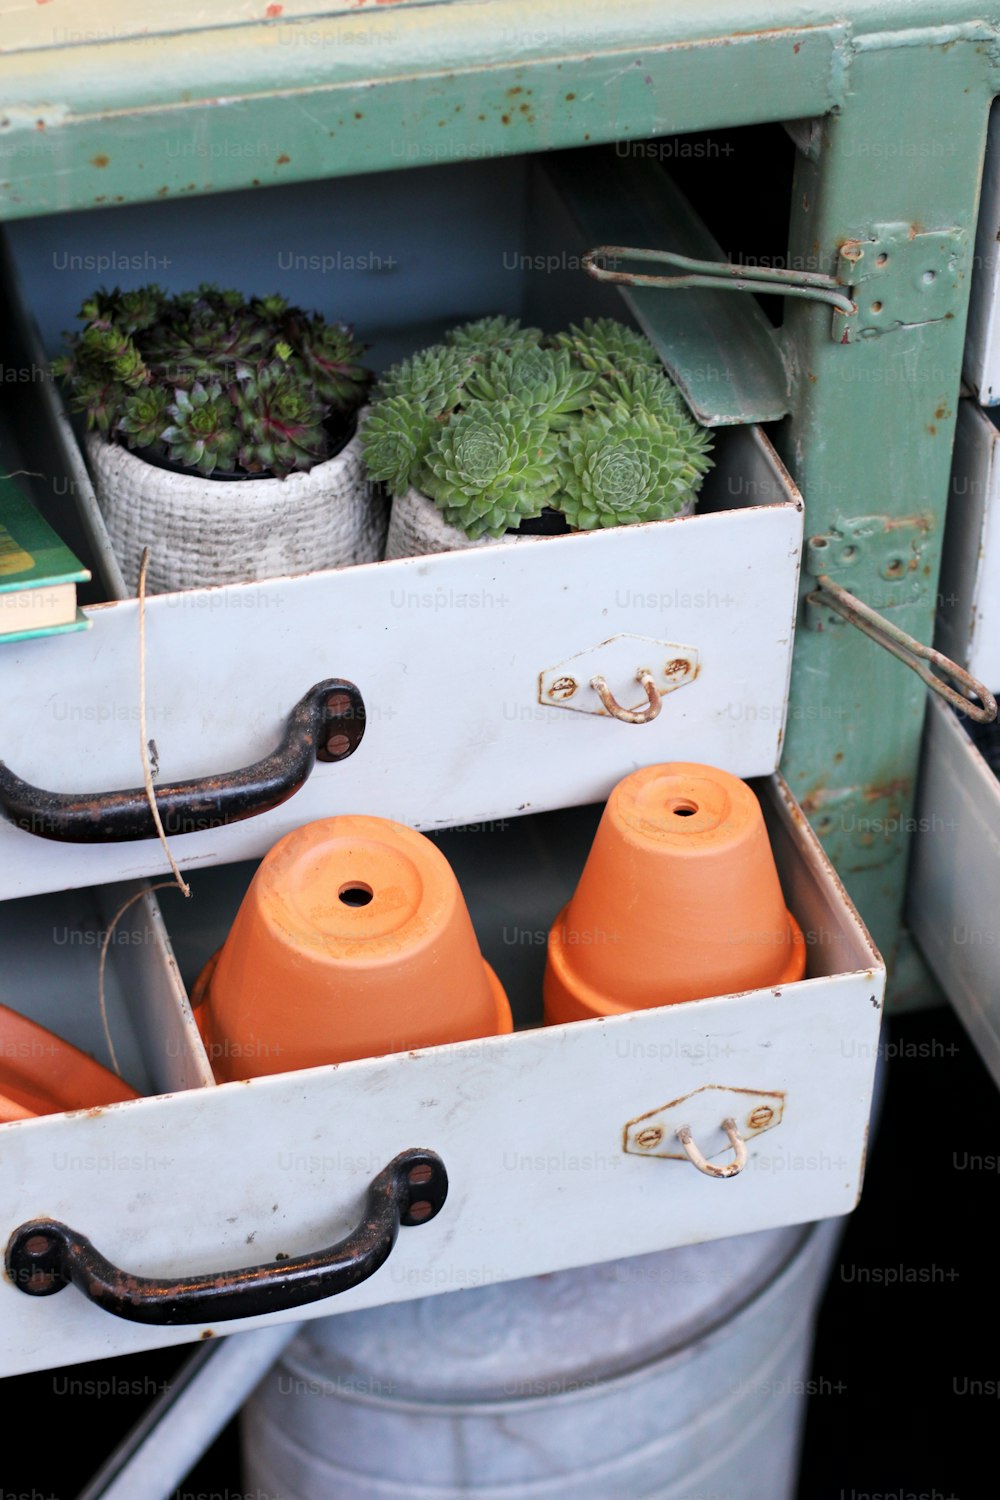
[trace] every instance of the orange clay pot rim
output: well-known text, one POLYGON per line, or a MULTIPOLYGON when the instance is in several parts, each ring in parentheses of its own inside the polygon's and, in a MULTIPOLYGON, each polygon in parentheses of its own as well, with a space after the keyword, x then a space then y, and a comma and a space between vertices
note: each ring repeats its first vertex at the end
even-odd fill
POLYGON ((740 991, 725 991, 686 1001, 665 1001, 662 1005, 638 1007, 608 999, 564 966, 562 955, 566 950, 562 940, 564 907, 551 927, 548 963, 563 970, 560 977, 577 1002, 593 1011, 594 1015, 565 1022, 550 1023, 556 1025, 579 1025, 581 1020, 602 1020, 697 1004, 707 1000, 723 1000, 734 994, 746 994, 777 990, 793 983, 802 982, 805 976, 805 941, 800 927, 792 913, 786 908, 791 940, 789 960, 780 976, 771 984, 740 991))
POLYGON ((49 1079, 31 1070, 4 1069, 0 1059, 0 1124, 22 1124, 63 1114, 89 1113, 94 1110, 102 1111, 137 1102, 143 1097, 125 1080, 72 1043, 28 1016, 0 1003, 0 1037, 7 1033, 19 1039, 29 1038, 36 1043, 42 1040, 62 1053, 70 1054, 74 1067, 85 1072, 89 1084, 99 1087, 105 1079, 116 1088, 131 1092, 130 1098, 86 1105, 60 1102, 58 1087, 49 1088, 49 1079), (52 1099, 54 1106, 50 1111, 38 1112, 21 1105, 15 1096, 19 1082, 34 1084, 38 1090, 52 1099))
MULTIPOLYGON (((454 1041, 407 1049, 407 1055, 439 1051, 443 1048, 476 1045, 495 1041, 515 1033, 510 1005, 505 991, 493 967, 483 958, 483 963, 496 1011, 497 1031, 492 1035, 476 1038, 462 1038, 454 1041)), ((211 1010, 209 1003, 211 982, 222 948, 220 947, 205 963, 191 991, 190 1002, 203 1043, 208 1049, 218 1044, 212 1026, 211 1010)), ((394 1053, 374 1053, 369 1056, 316 1065, 310 1068, 288 1070, 292 1073, 314 1072, 319 1068, 344 1066, 398 1055, 394 1053)), ((253 1082, 280 1075, 259 1075, 259 1078, 219 1081, 219 1087, 229 1082, 240 1083, 253 1082)), ((209 1064, 211 1068, 211 1055, 209 1051, 209 1064)))

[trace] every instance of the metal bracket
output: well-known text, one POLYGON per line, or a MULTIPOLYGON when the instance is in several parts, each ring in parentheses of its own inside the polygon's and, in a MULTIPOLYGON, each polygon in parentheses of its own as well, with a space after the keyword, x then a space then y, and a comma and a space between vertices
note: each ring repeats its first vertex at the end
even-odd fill
POLYGON ((782 1123, 785 1093, 714 1085, 706 1085, 626 1123, 622 1150, 628 1154, 684 1161, 691 1159, 677 1133, 685 1129, 698 1143, 706 1161, 728 1152, 733 1146, 723 1120, 730 1120, 744 1142, 782 1123))
POLYGON ((650 711, 654 700, 694 681, 700 671, 697 647, 622 633, 540 672, 538 683, 538 702, 544 706, 621 719, 630 723, 645 723, 656 717, 660 708, 650 711))
POLYGON ((836 280, 849 290, 855 310, 850 313, 835 309, 831 333, 838 343, 850 343, 953 316, 964 271, 967 231, 958 228, 924 231, 909 223, 875 224, 871 238, 846 240, 840 248, 836 280))
MULTIPOLYGON (((935 520, 929 513, 905 517, 867 516, 840 519, 829 533, 810 537, 806 543, 805 565, 809 574, 845 577, 854 588, 863 592, 872 607, 887 608, 918 602, 926 595, 927 587, 923 564, 924 550, 935 520)), ((814 628, 824 628, 829 621, 817 621, 814 628)))

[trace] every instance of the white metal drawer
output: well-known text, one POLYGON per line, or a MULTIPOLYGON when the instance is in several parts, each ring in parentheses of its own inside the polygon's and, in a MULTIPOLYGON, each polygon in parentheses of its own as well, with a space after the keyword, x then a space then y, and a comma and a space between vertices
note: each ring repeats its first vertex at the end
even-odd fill
MULTIPOLYGON (((285 1318, 317 1316, 847 1212, 860 1190, 885 969, 827 860, 779 777, 758 782, 786 897, 808 944, 807 978, 795 984, 548 1029, 538 1027, 545 930, 578 876, 596 814, 587 808, 444 837, 468 897, 484 950, 506 984, 522 1029, 513 1035, 186 1091, 70 1116, 54 1116, 0 1127, 0 1243, 25 1222, 43 1217, 69 1224, 126 1271, 153 1277, 220 1271, 329 1246, 356 1222, 368 1182, 400 1151, 415 1146, 439 1152, 450 1175, 450 1195, 436 1220, 402 1231, 388 1261, 372 1278, 342 1295, 301 1310, 224 1324, 162 1328, 135 1325, 98 1309, 72 1287, 39 1299, 0 1283, 5 1373, 178 1342, 285 1318), (629 1125, 682 1099, 690 1120, 664 1116, 667 1144, 674 1124, 691 1123, 702 1151, 722 1163, 729 1150, 720 1122, 732 1110, 750 1136, 746 1169, 726 1182, 704 1176, 685 1160, 638 1152, 629 1125), (772 1126, 755 1135, 745 1117, 760 1093, 770 1100, 772 1126), (143 1173, 100 1169, 120 1156, 144 1161, 143 1173), (492 861, 471 848, 476 837, 496 843, 492 861)), ((196 876, 192 902, 163 893, 182 969, 188 978, 222 937, 249 871, 231 866, 196 876)), ((149 1034, 173 1035, 179 1014, 191 1035, 186 1003, 163 991, 169 960, 157 944, 139 944, 129 954, 149 975, 130 984, 130 1010, 149 1034)), ((81 975, 74 1004, 90 1003, 89 980, 81 975)))
POLYGON ((965 400, 960 404, 957 422, 951 494, 948 508, 939 594, 938 631, 939 646, 991 689, 1000 688, 1000 436, 994 415, 965 400))
POLYGON ((908 898, 908 918, 911 929, 945 993, 950 998, 996 1082, 1000 1085, 1000 781, 966 732, 959 717, 934 698, 929 699, 908 898))
MULTIPOLYGON (((761 430, 745 426, 720 433, 716 462, 701 515, 609 531, 151 598, 146 607, 148 734, 155 742, 160 783, 213 775, 249 764, 275 749, 289 711, 312 686, 332 677, 354 681, 365 699, 368 727, 358 750, 345 762, 316 766, 301 790, 282 806, 246 821, 177 836, 172 847, 183 869, 260 855, 291 827, 341 811, 374 812, 426 829, 601 799, 627 768, 679 758, 716 765, 742 776, 767 773, 777 767, 787 699, 803 520, 801 500, 761 430), (603 670, 620 703, 635 702, 637 668, 659 670, 678 658, 690 662, 686 683, 665 695, 660 717, 648 726, 622 723, 550 698, 545 672, 578 673, 584 699, 592 673, 603 670)), ((142 786, 138 716, 138 604, 125 600, 92 609, 90 631, 0 648, 0 696, 5 706, 0 757, 17 777, 53 792, 94 792, 142 786)), ((157 840, 101 845, 61 845, 0 819, 0 899, 157 873, 168 867, 157 840)))

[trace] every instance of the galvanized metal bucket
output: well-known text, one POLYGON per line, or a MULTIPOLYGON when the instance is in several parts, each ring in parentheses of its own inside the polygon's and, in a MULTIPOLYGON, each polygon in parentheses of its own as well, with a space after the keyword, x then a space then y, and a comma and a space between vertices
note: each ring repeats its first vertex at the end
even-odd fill
POLYGON ((766 1232, 308 1323, 243 1411, 242 1424, 246 1488, 286 1500, 456 1500, 786 1500, 794 1494, 798 1447, 805 1411, 814 1316, 840 1230, 839 1222, 766 1232))

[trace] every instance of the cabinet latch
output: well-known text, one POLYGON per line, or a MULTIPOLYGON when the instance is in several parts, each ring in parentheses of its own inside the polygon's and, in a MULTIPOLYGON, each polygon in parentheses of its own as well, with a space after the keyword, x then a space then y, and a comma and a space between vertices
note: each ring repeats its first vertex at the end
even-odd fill
POLYGON ((836 280, 848 289, 855 310, 848 314, 837 308, 833 318, 832 334, 839 343, 849 343, 953 317, 962 279, 968 232, 957 228, 926 231, 906 222, 876 225, 871 238, 849 239, 840 246, 836 280))
POLYGON ((968 233, 963 229, 920 230, 911 222, 874 225, 871 237, 846 239, 839 247, 836 275, 691 258, 669 251, 611 245, 597 246, 582 257, 581 266, 595 280, 620 285, 670 290, 696 287, 770 294, 827 302, 833 309, 831 335, 837 343, 848 344, 954 316, 964 270, 968 233), (681 274, 665 276, 618 269, 627 260, 671 266, 681 274))

